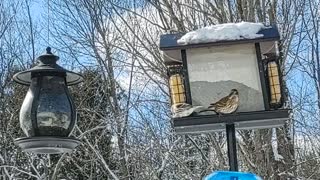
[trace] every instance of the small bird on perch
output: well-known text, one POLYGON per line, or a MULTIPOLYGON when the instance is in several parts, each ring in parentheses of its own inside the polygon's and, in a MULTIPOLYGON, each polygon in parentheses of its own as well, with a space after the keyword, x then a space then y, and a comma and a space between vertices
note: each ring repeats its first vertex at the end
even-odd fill
POLYGON ((199 112, 205 108, 202 106, 193 106, 187 103, 175 103, 177 104, 173 104, 171 108, 172 114, 173 114, 173 118, 181 117, 185 117, 189 116, 194 113, 197 112, 195 113, 199 112))
POLYGON ((224 97, 218 101, 214 103, 210 104, 210 105, 208 108, 208 110, 212 110, 216 112, 218 114, 230 114, 236 111, 239 105, 239 94, 237 89, 232 89, 229 95, 225 97, 224 97))

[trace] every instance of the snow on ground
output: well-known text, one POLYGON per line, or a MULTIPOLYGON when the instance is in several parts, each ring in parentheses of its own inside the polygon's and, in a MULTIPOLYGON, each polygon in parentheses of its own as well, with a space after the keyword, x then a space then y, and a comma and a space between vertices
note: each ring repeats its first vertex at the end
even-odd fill
POLYGON ((272 142, 271 146, 272 144, 272 149, 275 160, 276 161, 280 161, 284 159, 282 155, 279 154, 278 149, 278 142, 276 136, 276 131, 274 127, 272 130, 273 135, 272 138, 272 142))
POLYGON ((261 34, 257 34, 260 30, 266 28, 262 23, 241 22, 239 23, 230 23, 214 25, 206 27, 193 31, 189 32, 180 38, 177 42, 182 45, 191 44, 203 43, 210 42, 214 42, 224 40, 230 40, 249 39, 253 39, 263 37, 263 35, 261 34))
POLYGON ((274 143, 272 146, 274 157, 276 161, 280 161, 284 159, 283 156, 278 153, 278 150, 276 145, 275 147, 274 143))

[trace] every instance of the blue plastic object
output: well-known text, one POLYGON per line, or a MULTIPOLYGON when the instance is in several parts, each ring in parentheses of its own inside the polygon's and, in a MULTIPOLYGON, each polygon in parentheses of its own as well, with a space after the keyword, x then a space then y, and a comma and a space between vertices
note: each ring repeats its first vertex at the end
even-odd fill
POLYGON ((250 173, 242 172, 224 171, 216 171, 209 175, 204 178, 204 180, 261 180, 263 179, 254 174, 250 173))

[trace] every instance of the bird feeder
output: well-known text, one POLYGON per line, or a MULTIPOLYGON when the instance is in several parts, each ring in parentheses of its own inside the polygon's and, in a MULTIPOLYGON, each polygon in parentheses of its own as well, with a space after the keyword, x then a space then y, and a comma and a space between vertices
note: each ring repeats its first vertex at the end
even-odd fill
POLYGON ((173 124, 177 134, 183 134, 202 133, 220 131, 226 130, 229 162, 231 171, 238 171, 236 149, 236 129, 250 129, 269 128, 282 126, 289 117, 289 109, 284 108, 284 96, 282 82, 282 78, 279 63, 281 59, 278 46, 280 38, 279 32, 276 27, 265 27, 259 23, 249 23, 243 22, 238 24, 232 24, 218 25, 185 34, 165 34, 160 37, 160 50, 162 50, 163 58, 165 65, 167 66, 173 116, 173 124), (210 28, 215 31, 216 34, 210 34, 210 28), (211 37, 217 38, 213 41, 209 41, 211 37), (255 34, 249 34, 255 30, 255 34))
POLYGON ((225 130, 227 124, 234 124, 236 129, 250 129, 276 127, 283 125, 289 116, 289 110, 283 108, 283 97, 282 78, 279 63, 280 58, 279 53, 278 46, 280 38, 277 28, 273 27, 268 27, 257 32, 258 38, 229 40, 221 40, 213 42, 204 42, 185 44, 179 44, 178 41, 184 34, 179 33, 175 34, 165 34, 160 37, 160 48, 163 52, 163 59, 168 69, 169 82, 171 97, 171 102, 173 106, 181 103, 185 103, 195 107, 202 106, 205 110, 211 104, 228 95, 232 89, 236 89, 239 94, 239 105, 236 112, 229 114, 217 114, 209 111, 201 113, 197 112, 193 113, 186 117, 177 117, 173 118, 174 127, 178 134, 195 133, 199 133, 225 130))
POLYGON ((76 115, 75 106, 71 97, 67 86, 75 85, 81 82, 83 78, 78 74, 67 70, 56 64, 59 57, 52 54, 50 48, 47 48, 47 53, 37 58, 37 65, 34 67, 28 70, 20 72, 14 75, 13 80, 20 84, 29 86, 29 89, 20 110, 20 126, 27 137, 20 138, 15 140, 15 143, 21 147, 24 151, 43 154, 52 154, 70 152, 81 142, 74 138, 69 136, 75 125, 76 121, 76 115))

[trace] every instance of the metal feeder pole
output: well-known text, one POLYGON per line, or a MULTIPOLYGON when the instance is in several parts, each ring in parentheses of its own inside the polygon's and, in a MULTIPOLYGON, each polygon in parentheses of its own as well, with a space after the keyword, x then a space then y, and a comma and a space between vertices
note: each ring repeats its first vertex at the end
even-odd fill
POLYGON ((232 171, 238 171, 237 151, 236 146, 236 138, 235 133, 236 133, 235 129, 235 125, 233 124, 226 124, 226 128, 227 140, 228 151, 229 167, 230 167, 229 170, 232 171))

